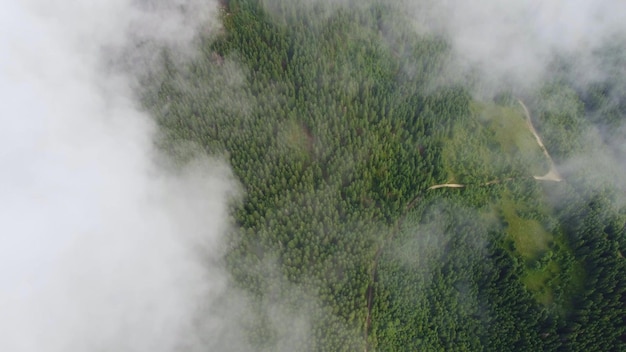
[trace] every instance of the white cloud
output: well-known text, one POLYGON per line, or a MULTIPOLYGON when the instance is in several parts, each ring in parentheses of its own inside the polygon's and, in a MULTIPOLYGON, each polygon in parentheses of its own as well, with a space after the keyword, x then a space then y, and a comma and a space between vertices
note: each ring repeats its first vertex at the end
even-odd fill
MULTIPOLYGON (((560 0, 517 0, 504 2, 495 0, 477 1, 451 0, 440 1, 428 0, 405 0, 406 6, 412 9, 415 25, 418 32, 443 34, 451 40, 456 59, 456 65, 478 67, 483 80, 492 86, 497 86, 503 82, 515 84, 522 89, 531 87, 549 74, 548 66, 555 53, 570 55, 575 55, 584 66, 581 71, 587 75, 598 74, 598 63, 592 58, 592 52, 614 36, 624 32, 626 28, 626 3, 612 0, 593 1, 589 0, 564 1, 560 0)), ((457 72, 450 67, 450 71, 457 72)))
POLYGON ((198 161, 180 173, 158 169, 155 160, 159 157, 152 144, 155 127, 149 117, 138 108, 131 89, 132 77, 107 70, 102 58, 103 47, 121 48, 130 44, 128 28, 145 30, 140 37, 180 48, 189 43, 215 10, 211 2, 178 2, 194 9, 192 18, 163 2, 150 8, 125 0, 101 2, 31 1, 5 2, 0 13, 0 98, 2 102, 0 144, 0 351, 174 351, 179 344, 194 344, 193 324, 200 302, 222 291, 227 283, 218 267, 207 267, 206 260, 217 259, 221 239, 228 227, 228 204, 236 189, 228 167, 217 161, 198 161))

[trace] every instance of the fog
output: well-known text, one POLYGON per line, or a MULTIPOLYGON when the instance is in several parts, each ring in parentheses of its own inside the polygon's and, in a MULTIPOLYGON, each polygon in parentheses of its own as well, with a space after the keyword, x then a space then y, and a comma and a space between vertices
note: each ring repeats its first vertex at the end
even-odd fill
MULTIPOLYGON (((196 326, 201 319, 205 326, 220 326, 199 315, 200 309, 227 288, 227 278, 218 265, 224 235, 229 229, 228 204, 237 198, 237 186, 226 163, 201 155, 182 170, 164 170, 153 144, 156 129, 149 116, 142 112, 132 92, 137 72, 113 68, 111 63, 120 58, 110 53, 127 52, 143 40, 157 47, 169 46, 190 57, 196 32, 217 29, 216 6, 214 2, 181 0, 172 2, 119 0, 94 2, 32 1, 4 1, 0 15, 0 92, 2 103, 0 145, 0 350, 13 352, 132 351, 191 351, 200 347, 196 326)), ((155 52, 147 49, 129 56, 145 70, 155 52)))
MULTIPOLYGON (((533 89, 553 73, 555 61, 562 57, 575 58, 577 80, 587 82, 624 70, 609 63, 596 53, 608 43, 623 37, 626 29, 626 3, 613 0, 549 0, 515 0, 504 2, 496 0, 473 1, 461 0, 395 0, 391 1, 319 0, 303 1, 261 0, 266 9, 276 20, 299 13, 292 8, 306 9, 309 16, 317 21, 308 22, 313 27, 319 22, 324 22, 338 10, 353 10, 382 5, 387 10, 395 11, 396 22, 385 26, 390 27, 408 21, 417 35, 432 35, 444 37, 451 45, 451 58, 437 85, 467 83, 468 75, 479 84, 472 88, 476 95, 495 94, 502 89, 524 91, 533 89)), ((384 27, 382 40, 387 40, 398 35, 384 32, 394 29, 384 27)))
POLYGON ((461 73, 468 70, 477 70, 484 89, 491 91, 514 85, 516 89, 529 89, 550 75, 551 65, 555 59, 555 55, 575 56, 578 68, 579 79, 590 80, 608 71, 593 53, 616 36, 624 34, 626 3, 610 0, 595 1, 587 0, 561 1, 518 0, 505 2, 490 0, 480 2, 453 0, 440 1, 424 0, 401 0, 412 15, 414 27, 418 33, 443 35, 451 42, 454 58, 448 72, 448 80, 459 79, 461 73))
MULTIPOLYGON (((217 1, 183 0, 140 0, 78 1, 8 0, 0 12, 0 94, 2 102, 0 144, 0 351, 34 352, 113 351, 142 351, 251 350, 240 326, 252 304, 246 295, 233 289, 221 261, 228 232, 233 231, 229 208, 243 197, 227 163, 214 156, 198 154, 181 169, 168 168, 166 157, 154 147, 158 129, 137 100, 136 89, 141 77, 155 68, 160 48, 173 48, 177 65, 193 58, 197 36, 218 31, 217 1)), ((478 78, 477 95, 489 95, 508 88, 529 95, 551 74, 556 57, 577 58, 573 71, 582 86, 624 71, 619 62, 609 64, 595 53, 625 31, 626 3, 611 0, 523 1, 398 0, 410 15, 416 33, 443 35, 451 42, 452 57, 440 84, 458 83, 470 74, 478 78)), ((277 331, 275 350, 288 350, 305 340, 311 327, 306 314, 317 302, 311 293, 269 276, 264 279, 280 282, 276 300, 264 303, 254 314, 269 316, 270 328, 277 331)), ((618 184, 620 173, 604 173, 606 167, 624 167, 624 139, 603 139, 601 126, 585 132, 585 142, 612 146, 613 155, 599 147, 573 156, 558 166, 566 175, 590 168, 591 179, 618 184)), ((306 4, 333 4, 320 14, 321 19, 332 16, 332 10, 341 6, 353 6, 351 1, 328 2, 315 0, 306 4)), ((441 239, 430 237, 413 241, 416 246, 444 247, 441 239)), ((280 0, 264 0, 267 9, 278 11, 280 0)), ((272 266, 257 271, 276 272, 272 266)), ((425 232, 438 233, 427 226, 425 232)))

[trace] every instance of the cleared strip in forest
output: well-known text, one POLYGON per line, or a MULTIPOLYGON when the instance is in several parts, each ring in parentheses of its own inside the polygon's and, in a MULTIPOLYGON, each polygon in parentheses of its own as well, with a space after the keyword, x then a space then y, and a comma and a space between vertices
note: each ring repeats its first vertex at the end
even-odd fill
POLYGON ((364 351, 368 352, 368 340, 369 330, 371 323, 371 315, 373 300, 374 285, 377 280, 377 266, 383 251, 386 244, 392 241, 409 212, 421 198, 423 191, 422 191, 411 200, 404 209, 403 213, 396 222, 393 228, 381 243, 375 255, 372 266, 370 276, 370 284, 367 290, 367 312, 364 335, 365 345, 364 351))
POLYGON ((563 180, 556 167, 551 157, 534 127, 532 121, 529 111, 524 103, 518 98, 518 102, 522 107, 524 111, 527 125, 529 129, 534 136, 538 144, 542 150, 544 154, 550 163, 550 169, 546 175, 540 176, 532 176, 537 180, 543 180, 559 182, 563 180))

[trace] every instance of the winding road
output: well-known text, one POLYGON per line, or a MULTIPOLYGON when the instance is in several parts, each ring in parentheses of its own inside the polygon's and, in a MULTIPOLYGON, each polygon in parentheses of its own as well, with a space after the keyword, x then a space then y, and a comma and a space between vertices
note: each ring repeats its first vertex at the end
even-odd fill
POLYGON ((527 126, 534 136, 538 144, 542 150, 544 154, 550 163, 550 169, 546 175, 540 176, 532 176, 537 180, 552 181, 559 182, 563 180, 546 148, 537 132, 534 127, 532 123, 531 117, 529 111, 526 106, 522 101, 518 99, 518 103, 522 106, 525 114, 527 126))
MULTIPOLYGON (((526 125, 535 138, 537 143, 548 160, 550 164, 550 169, 545 175, 537 176, 532 176, 535 180, 559 182, 563 180, 554 163, 554 162, 533 125, 529 111, 525 104, 521 100, 517 99, 518 102, 524 110, 526 125)), ((429 187, 428 190, 443 188, 463 188, 469 185, 465 184, 447 183, 443 184, 439 184, 429 187)), ((497 184, 506 181, 514 180, 514 178, 508 178, 504 179, 496 179, 479 185, 488 185, 497 184)))

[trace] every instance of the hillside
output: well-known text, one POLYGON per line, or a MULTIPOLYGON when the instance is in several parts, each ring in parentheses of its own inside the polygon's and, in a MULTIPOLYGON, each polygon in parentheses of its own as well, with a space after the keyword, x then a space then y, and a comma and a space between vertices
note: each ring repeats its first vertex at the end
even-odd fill
POLYGON ((577 84, 565 65, 533 91, 503 91, 494 98, 477 97, 470 81, 440 83, 452 53, 445 36, 415 33, 408 17, 391 4, 373 1, 365 5, 328 10, 319 2, 306 7, 274 0, 272 12, 256 0, 232 0, 222 3, 223 30, 217 37, 203 38, 199 55, 185 67, 172 64, 176 52, 162 51, 163 69, 144 80, 143 106, 157 119, 161 134, 157 144, 175 160, 184 161, 199 150, 228 159, 245 193, 244 200, 232 209, 236 228, 228 239, 228 252, 222 260, 234 283, 257 306, 240 317, 249 351, 617 351, 626 349, 626 247, 626 213, 617 188, 588 169, 565 167, 575 156, 610 151, 585 143, 587 131, 598 123, 598 115, 619 126, 626 104, 617 105, 609 98, 621 83, 613 78, 589 87, 577 84), (304 326, 283 326, 276 315, 304 317, 304 326))

